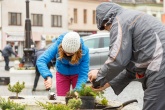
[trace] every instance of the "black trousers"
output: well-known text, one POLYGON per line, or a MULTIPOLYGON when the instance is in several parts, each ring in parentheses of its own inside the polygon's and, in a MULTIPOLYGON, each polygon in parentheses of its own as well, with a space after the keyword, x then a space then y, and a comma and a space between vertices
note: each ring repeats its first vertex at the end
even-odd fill
MULTIPOLYGON (((37 65, 36 68, 35 75, 36 73, 34 81, 33 89, 36 89, 37 87, 40 75, 39 71, 38 70, 37 65)), ((47 63, 49 64, 47 65, 50 70, 51 65, 52 67, 51 63, 47 63)))
POLYGON ((155 80, 147 87, 147 88, 144 93, 144 99, 143 110, 164 110, 165 108, 165 78, 161 78, 163 79, 155 80))
POLYGON ((5 70, 9 70, 9 57, 7 56, 4 57, 5 63, 5 70))
POLYGON ((36 65, 35 77, 34 82, 33 89, 36 89, 37 85, 39 80, 40 74, 36 65))

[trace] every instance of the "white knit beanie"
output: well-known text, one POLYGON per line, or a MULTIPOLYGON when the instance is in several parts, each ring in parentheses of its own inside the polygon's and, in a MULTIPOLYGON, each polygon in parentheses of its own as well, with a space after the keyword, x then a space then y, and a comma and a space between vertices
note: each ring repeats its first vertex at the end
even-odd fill
POLYGON ((69 53, 73 53, 77 51, 80 47, 80 37, 78 33, 74 32, 70 32, 68 33, 64 36, 64 37, 62 41, 62 47, 65 52, 69 53))

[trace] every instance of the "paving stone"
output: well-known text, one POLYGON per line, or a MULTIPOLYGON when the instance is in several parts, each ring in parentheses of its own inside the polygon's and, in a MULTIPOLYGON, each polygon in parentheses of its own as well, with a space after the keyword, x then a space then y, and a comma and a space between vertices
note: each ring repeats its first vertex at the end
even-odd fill
MULTIPOLYGON (((123 108, 123 110, 139 110, 141 109, 142 110, 143 102, 143 93, 144 93, 141 86, 141 83, 135 81, 133 82, 132 82, 124 89, 122 93, 117 96, 118 95, 115 95, 112 89, 113 88, 110 88, 106 89, 104 96, 106 96, 106 98, 110 101, 114 101, 122 103, 129 100, 136 99, 138 100, 138 103, 130 104, 130 105, 123 108), (135 107, 134 109, 130 109, 131 107, 129 106, 135 107), (138 108, 140 109, 136 109, 137 108, 138 108)), ((47 97, 48 93, 49 92, 44 89, 46 88, 40 89, 36 90, 38 91, 32 92, 32 88, 26 88, 18 95, 21 96, 40 96, 47 97)), ((4 86, 0 85, 0 96, 15 96, 15 93, 13 93, 9 91, 8 92, 7 86, 4 86)), ((4 69, 4 65, 5 65, 3 61, 1 61, 0 64, 0 77, 9 77, 12 75, 8 72, 10 71, 5 71, 4 69)), ((10 62, 9 66, 14 66, 14 63, 12 62, 10 62)), ((54 87, 53 90, 55 90, 54 87)))

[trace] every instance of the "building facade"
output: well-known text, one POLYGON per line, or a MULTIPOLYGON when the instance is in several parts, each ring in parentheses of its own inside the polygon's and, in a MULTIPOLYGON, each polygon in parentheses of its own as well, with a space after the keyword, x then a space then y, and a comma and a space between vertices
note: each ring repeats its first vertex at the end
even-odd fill
MULTIPOLYGON (((96 20, 96 7, 102 2, 107 2, 112 1, 117 3, 121 5, 126 8, 133 9, 134 9, 145 12, 156 17, 160 20, 163 20, 162 14, 164 13, 163 10, 163 0, 30 0, 29 5, 29 9, 30 13, 29 15, 31 20, 32 30, 31 36, 33 41, 35 42, 36 46, 38 49, 43 47, 50 42, 53 38, 57 37, 62 33, 69 30, 70 31, 74 31, 79 32, 80 36, 84 36, 97 33, 103 32, 105 31, 100 31, 97 29, 96 20)), ((11 41, 15 41, 15 46, 14 48, 17 53, 18 51, 18 55, 21 56, 23 55, 23 51, 25 39, 25 30, 26 8, 26 0, 0 0, 0 49, 3 49, 6 44, 11 41)))
POLYGON ((161 21, 162 21, 163 5, 163 0, 110 0, 117 3, 121 5, 126 8, 130 9, 134 9, 137 10, 142 11, 150 15, 154 16, 160 20, 161 21))
MULTIPOLYGON (((42 42, 42 41, 46 41, 47 43, 51 42, 52 39, 58 36, 62 33, 68 30, 67 16, 68 10, 68 1, 66 0, 30 0, 29 5, 29 17, 31 20, 31 28, 32 26, 31 38, 36 45, 36 48, 41 48, 43 47, 47 44, 42 42)), ((1 17, 0 24, 1 29, 0 27, 1 37, 0 35, 1 43, 1 49, 3 49, 6 44, 11 41, 15 42, 14 50, 18 53, 19 57, 23 55, 23 51, 25 39, 25 29, 26 9, 26 0, 2 0, 4 1, 0 1, 0 10, 0 19, 1 17)))
POLYGON ((68 0, 68 7, 69 5, 68 10, 68 28, 69 30, 78 32, 81 35, 79 36, 84 36, 97 33, 98 31, 96 23, 96 7, 102 2, 98 0, 68 0))
POLYGON ((163 0, 69 0, 68 3, 69 3, 68 12, 68 28, 69 30, 78 32, 81 36, 88 35, 96 33, 104 32, 106 31, 100 31, 97 29, 96 20, 95 21, 96 15, 96 7, 102 2, 107 2, 111 1, 116 3, 124 7, 125 8, 129 9, 133 9, 137 10, 142 11, 150 15, 152 15, 156 17, 161 21, 162 20, 163 6, 163 0))
POLYGON ((162 21, 164 25, 165 23, 165 0, 163 0, 163 8, 162 21))

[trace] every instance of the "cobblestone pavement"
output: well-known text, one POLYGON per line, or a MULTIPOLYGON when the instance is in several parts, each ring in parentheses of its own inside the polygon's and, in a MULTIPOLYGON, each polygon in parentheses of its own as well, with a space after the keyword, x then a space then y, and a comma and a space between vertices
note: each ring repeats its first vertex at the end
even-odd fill
MULTIPOLYGON (((141 83, 137 82, 138 81, 134 81, 132 82, 124 89, 122 93, 118 95, 118 96, 114 94, 113 90, 110 88, 106 89, 105 94, 106 98, 111 101, 115 101, 123 103, 124 102, 132 99, 136 99, 138 100, 138 104, 135 105, 137 106, 141 109, 142 109, 143 97, 143 93, 144 93, 142 89, 141 83)), ((46 91, 44 87, 42 90, 37 90, 39 91, 32 92, 32 88, 26 88, 18 95, 22 96, 20 95, 25 96, 23 95, 30 96, 34 95, 44 96, 48 95, 48 91, 46 91)), ((7 86, 4 86, 0 85, 0 96, 8 96, 15 95, 15 94, 10 92, 9 90, 8 92, 7 86)), ((10 74, 9 72, 4 70, 4 61, 0 61, 0 77, 10 77, 11 72, 10 74)), ((10 66, 12 66, 15 64, 12 62, 10 62, 10 66)), ((128 110, 132 110, 134 109, 130 109, 128 110)))

